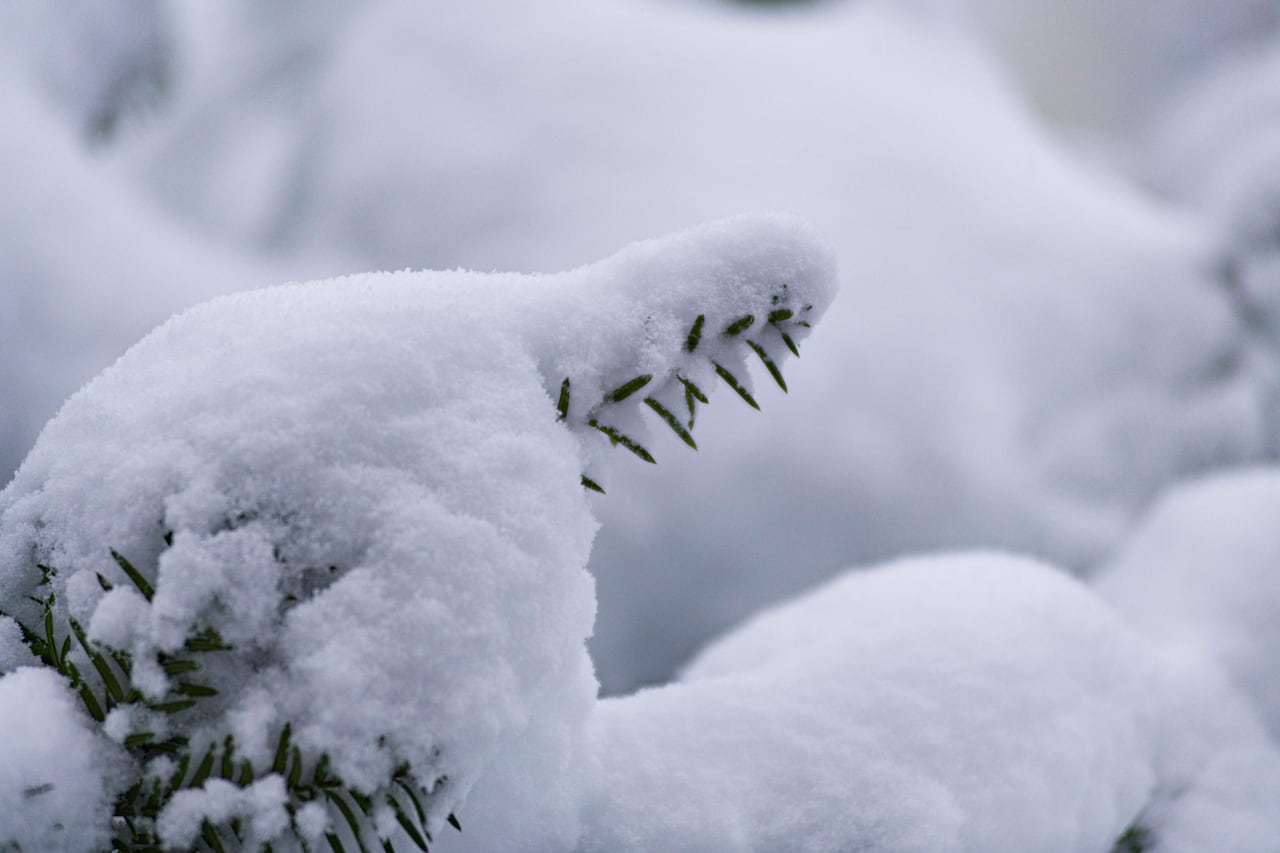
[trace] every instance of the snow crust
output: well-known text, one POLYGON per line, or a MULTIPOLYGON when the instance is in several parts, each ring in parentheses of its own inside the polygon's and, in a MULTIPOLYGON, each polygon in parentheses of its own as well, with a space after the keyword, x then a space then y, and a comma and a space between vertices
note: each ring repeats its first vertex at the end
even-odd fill
MULTIPOLYGON (((374 274, 235 294, 191 309, 158 328, 66 404, 0 497, 0 610, 37 625, 38 564, 49 566, 58 624, 77 618, 92 639, 133 655, 135 684, 153 701, 172 695, 175 684, 155 662, 210 627, 233 648, 202 663, 202 680, 221 691, 217 701, 184 722, 198 752, 228 732, 254 766, 267 766, 283 724, 311 755, 329 754, 332 770, 348 784, 372 793, 405 761, 432 798, 437 821, 458 805, 497 759, 499 746, 525 739, 554 746, 563 765, 578 743, 570 734, 592 704, 595 686, 584 644, 594 618, 594 584, 584 568, 596 526, 579 479, 610 442, 581 424, 610 392, 641 374, 656 376, 654 395, 676 385, 676 370, 711 391, 713 361, 746 378, 741 339, 719 333, 744 314, 786 309, 816 321, 835 292, 831 254, 807 227, 781 214, 720 221, 670 238, 635 245, 604 261, 557 276, 483 275, 459 272, 374 274), (113 549, 145 576, 155 595, 129 581, 113 549), (689 345, 690 328, 700 316, 708 331, 701 350, 689 345), (566 377, 574 381, 560 424, 556 396, 566 377)), ((172 801, 159 820, 167 844, 186 844, 204 814, 221 819, 243 807, 266 828, 275 794, 206 786, 172 801)), ((638 396, 598 417, 637 436, 638 396)), ((756 336, 782 361, 784 342, 771 325, 756 336)), ((167 722, 139 706, 134 730, 156 730, 167 722)))

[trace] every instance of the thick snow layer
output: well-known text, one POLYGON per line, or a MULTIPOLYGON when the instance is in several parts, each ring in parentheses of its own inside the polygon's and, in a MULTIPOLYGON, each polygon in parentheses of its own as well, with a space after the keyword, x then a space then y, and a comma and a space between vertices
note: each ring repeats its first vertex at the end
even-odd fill
POLYGON ((1280 524, 1280 473, 1270 468, 1217 476, 1178 488, 1161 499, 1150 515, 1097 576, 1094 587, 1141 630, 1183 656, 1221 666, 1252 701, 1276 738, 1280 741, 1280 524))
POLYGON ((1088 590, 1054 570, 1024 559, 977 554, 912 560, 850 575, 754 619, 698 656, 678 684, 600 703, 591 723, 589 744, 598 769, 586 782, 584 850, 662 850, 1105 851, 1133 823, 1150 831, 1165 849, 1267 850, 1280 830, 1280 817, 1266 797, 1280 790, 1280 756, 1229 689, 1199 695, 1212 680, 1189 682, 1088 590), (1188 838, 1215 841, 1208 847, 1189 846, 1188 838))
POLYGON ((64 682, 50 670, 25 667, 0 676, 0 849, 36 852, 59 851, 88 853, 106 848, 113 791, 108 781, 115 758, 108 743, 91 732, 74 696, 64 682))
MULTIPOLYGON (((497 763, 497 785, 536 786, 537 777, 505 778, 523 765, 497 762, 498 751, 524 738, 554 745, 566 762, 595 691, 584 644, 594 617, 593 581, 584 569, 595 527, 581 483, 583 468, 616 451, 590 422, 639 438, 640 393, 623 405, 621 389, 646 376, 648 400, 667 399, 678 374, 711 391, 714 363, 745 378, 746 337, 781 360, 785 327, 799 340, 805 331, 770 311, 817 320, 835 293, 831 255, 808 229, 787 216, 734 219, 626 249, 608 260, 557 276, 484 275, 459 272, 373 274, 237 294, 188 310, 152 333, 72 399, 50 424, 0 500, 0 609, 33 626, 41 617, 35 598, 52 592, 57 625, 78 618, 91 639, 132 654, 134 683, 150 700, 172 698, 180 687, 154 661, 210 628, 233 648, 201 658, 200 681, 221 691, 217 701, 172 718, 198 748, 232 733, 241 756, 267 767, 282 726, 313 758, 324 751, 345 783, 372 792, 406 761, 423 787, 448 778, 432 800, 438 821, 497 763), (748 313, 763 319, 738 337, 720 332, 748 313), (115 550, 144 576, 149 587, 129 579, 115 550), (42 592, 40 564, 52 568, 49 590, 42 592)), ((239 799, 210 789, 176 798, 159 822, 166 841, 182 844, 202 808, 214 817, 251 804, 255 824, 270 825, 259 807, 270 792, 239 799)), ((134 731, 161 724, 138 707, 134 731)), ((126 734, 132 721, 115 716, 107 728, 126 734)))

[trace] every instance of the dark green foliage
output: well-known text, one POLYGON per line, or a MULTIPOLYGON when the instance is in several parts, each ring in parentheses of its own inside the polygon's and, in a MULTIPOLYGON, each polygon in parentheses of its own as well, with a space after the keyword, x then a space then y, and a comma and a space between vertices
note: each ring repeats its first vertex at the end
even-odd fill
POLYGON ((566 377, 561 386, 559 397, 557 405, 558 416, 557 420, 561 421, 565 420, 568 414, 570 399, 570 379, 566 377))
MULTIPOLYGON (((609 408, 631 397, 643 388, 649 391, 642 401, 684 443, 696 450, 698 446, 692 434, 696 419, 698 404, 708 404, 708 397, 695 383, 676 370, 666 376, 638 375, 605 394, 601 401, 574 421, 607 436, 613 446, 622 446, 648 463, 655 461, 648 449, 610 423, 606 415, 609 408), (679 394, 682 384, 687 421, 672 411, 670 389, 679 394)), ((813 308, 809 304, 797 311, 787 306, 790 288, 784 283, 773 296, 763 324, 756 326, 757 313, 745 313, 726 325, 720 334, 722 339, 738 339, 759 358, 772 379, 785 393, 788 389, 780 368, 764 344, 767 335, 775 334, 793 355, 799 355, 798 345, 788 332, 789 327, 810 327, 802 317, 813 308), (745 336, 753 327, 758 328, 754 338, 745 336)), ((711 360, 711 365, 717 375, 752 408, 759 409, 759 405, 743 382, 721 363, 711 360)), ((684 350, 692 356, 703 343, 707 316, 699 314, 692 323, 684 340, 684 350)), ((567 376, 561 384, 557 407, 558 421, 568 421, 571 381, 567 376)), ((594 479, 583 475, 583 487, 603 494, 604 490, 594 479)))
POLYGON ((645 386, 652 380, 652 376, 647 374, 636 377, 605 395, 601 404, 620 402, 645 386))
POLYGON ((1150 830, 1135 823, 1126 829, 1117 839, 1110 853, 1144 853, 1154 848, 1155 840, 1153 834, 1150 830))
POLYGON ((671 412, 652 397, 646 397, 644 403, 657 413, 680 438, 693 449, 697 449, 696 443, 688 431, 671 412))
POLYGON ((621 445, 645 461, 654 464, 655 460, 645 448, 615 428, 607 425, 602 424, 595 420, 590 420, 587 425, 597 430, 608 437, 613 445, 621 445))
MULTIPOLYGON (((292 740, 292 726, 287 723, 280 730, 273 764, 260 773, 247 758, 238 755, 231 734, 209 740, 193 731, 195 717, 190 712, 218 696, 219 689, 195 677, 204 669, 199 658, 234 651, 211 626, 191 633, 181 655, 158 654, 157 662, 169 677, 182 676, 165 696, 148 700, 133 686, 131 656, 90 640, 79 622, 67 617, 68 626, 59 629, 52 583, 58 572, 48 565, 37 565, 41 575, 35 589, 45 594, 29 598, 42 609, 38 630, 15 618, 27 646, 36 657, 67 679, 89 715, 99 723, 116 707, 132 705, 169 716, 171 734, 163 738, 151 730, 130 732, 121 744, 134 762, 135 779, 116 799, 110 849, 119 853, 158 853, 162 850, 155 822, 167 802, 179 791, 199 788, 212 778, 220 778, 244 789, 271 773, 284 777, 290 818, 306 803, 319 800, 332 807, 333 825, 343 827, 325 834, 331 850, 344 851, 344 835, 362 851, 368 850, 365 840, 375 835, 372 818, 374 796, 391 806, 397 823, 418 850, 427 851, 431 838, 424 802, 446 780, 439 778, 427 789, 421 788, 408 763, 402 764, 379 790, 368 794, 350 787, 329 770, 328 755, 308 756, 292 740), (152 760, 166 756, 173 764, 164 779, 153 774, 152 760), (93 669, 82 672, 73 659, 73 648, 81 651, 93 669)), ((217 853, 244 849, 245 840, 239 818, 217 825, 206 821, 192 850, 217 853)), ((137 591, 150 601, 155 591, 145 575, 121 554, 111 549, 111 555, 137 591)), ((52 788, 46 785, 30 788, 27 797, 40 796, 52 788)), ((378 838, 384 850, 395 852, 390 839, 378 838)), ((98 582, 107 591, 114 587, 101 575, 98 582)), ((449 814, 448 823, 459 829, 457 819, 449 814)))
POLYGON ((717 375, 721 377, 740 397, 754 409, 759 410, 759 405, 733 374, 717 362, 713 362, 713 366, 717 375))
POLYGON ((147 580, 129 561, 115 550, 111 549, 111 555, 145 599, 149 602, 153 599, 154 590, 147 580))
POLYGON ((686 343, 686 351, 693 354, 700 342, 703 328, 705 321, 705 315, 699 314, 689 332, 686 343))
POLYGON ((788 390, 786 384, 778 367, 763 348, 754 341, 749 340, 747 343, 754 353, 759 357, 771 376, 785 394, 788 390))

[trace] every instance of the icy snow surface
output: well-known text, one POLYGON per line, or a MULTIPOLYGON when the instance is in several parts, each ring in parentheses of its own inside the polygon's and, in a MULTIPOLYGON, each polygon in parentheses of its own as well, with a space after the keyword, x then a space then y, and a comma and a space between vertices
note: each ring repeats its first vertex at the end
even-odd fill
MULTIPOLYGON (((596 691, 584 644, 594 617, 594 583, 584 567, 596 527, 579 477, 595 458, 619 452, 583 421, 590 415, 637 438, 641 394, 603 410, 593 405, 640 374, 654 377, 650 400, 672 391, 676 371, 710 392, 715 381, 711 360, 744 379, 748 336, 780 362, 786 349, 771 310, 818 320, 835 291, 831 255, 808 229, 789 217, 756 215, 629 247, 608 260, 557 276, 410 273, 375 274, 241 293, 188 310, 152 333, 72 399, 50 424, 0 500, 0 609, 33 626, 41 621, 36 596, 55 594, 55 624, 78 618, 92 639, 132 654, 134 682, 152 701, 173 696, 174 684, 154 662, 158 653, 176 653, 198 631, 213 627, 233 651, 204 659, 200 678, 222 694, 182 722, 197 750, 231 732, 243 758, 268 767, 278 732, 288 721, 295 742, 313 754, 328 753, 333 771, 349 784, 372 792, 407 760, 424 789, 447 777, 434 801, 438 821, 461 801, 506 747, 525 741, 554 745, 567 762, 596 691), (154 587, 153 599, 125 576, 112 548, 138 568, 154 587), (737 338, 719 331, 753 312, 762 321, 737 338), (563 413, 573 432, 557 421, 557 406, 565 378, 573 380, 563 413), (51 589, 42 592, 37 564, 53 567, 51 589), (707 330, 696 348, 689 335, 696 322, 707 330)), ((159 822, 168 843, 185 844, 205 813, 218 817, 251 806, 254 825, 270 826, 262 801, 271 791, 238 793, 214 786, 175 798, 159 822)), ((556 810, 539 800, 545 832, 562 834, 575 815, 571 800, 556 810)), ((108 726, 129 734, 129 721, 116 714, 108 726)), ((162 724, 142 719, 134 732, 162 724)), ((501 762, 499 776, 521 766, 501 762)))

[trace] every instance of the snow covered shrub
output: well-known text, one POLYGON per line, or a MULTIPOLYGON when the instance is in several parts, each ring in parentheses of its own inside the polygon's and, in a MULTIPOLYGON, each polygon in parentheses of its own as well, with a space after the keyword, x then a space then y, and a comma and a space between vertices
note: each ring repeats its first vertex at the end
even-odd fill
POLYGON ((579 850, 748 851, 796 850, 889 853, 1103 851, 1271 851, 1280 828, 1280 754, 1237 694, 1210 676, 1184 671, 1124 621, 1086 586, 1044 563, 997 554, 971 553, 909 559, 845 575, 756 616, 706 648, 674 684, 600 702, 587 731, 592 756, 579 850))
MULTIPOLYGON (((722 418, 716 406, 699 425, 712 450, 691 462, 692 471, 630 469, 622 500, 605 502, 593 555, 601 616, 592 645, 598 672, 609 693, 664 679, 705 640, 757 609, 850 566, 912 551, 978 545, 1023 550, 1082 570, 1104 556, 1162 484, 1185 472, 1257 456, 1260 444, 1254 385, 1234 368, 1241 332, 1224 295, 1210 288, 1203 234, 1126 186, 1070 160, 1012 97, 1000 72, 940 3, 827 2, 750 15, 723 2, 477 0, 442 10, 406 2, 374 4, 351 18, 308 97, 292 177, 262 210, 279 212, 268 233, 300 251, 344 249, 373 267, 418 264, 544 270, 578 263, 631 234, 660 232, 762 203, 798 212, 834 241, 848 285, 811 352, 794 399, 756 419, 722 418)), ((172 148, 176 163, 203 124, 192 124, 172 148)), ((211 191, 208 210, 231 210, 211 191)))
MULTIPOLYGON (((108 833, 118 848, 329 845, 412 844, 423 849, 479 782, 503 776, 503 746, 524 738, 556 744, 543 772, 557 775, 573 761, 596 688, 584 645, 594 618, 594 587, 585 567, 595 527, 584 488, 604 489, 600 459, 618 444, 648 461, 642 412, 692 445, 696 413, 718 378, 754 405, 745 359, 757 360, 781 386, 780 363, 827 305, 835 289, 831 257, 807 229, 786 216, 737 218, 627 249, 608 260, 556 276, 483 275, 460 272, 372 274, 237 294, 190 309, 157 329, 67 403, 0 497, 0 673, 0 721, 16 718, 33 657, 63 678, 38 682, 60 726, 84 742, 89 719, 98 725, 94 749, 105 754, 69 779, 59 763, 20 762, 18 783, 0 778, 0 817, 45 803, 67 804, 62 826, 94 826, 68 847, 95 850, 108 833), (72 692, 80 699, 79 720, 65 708, 72 692), (103 790, 111 793, 114 817, 105 819, 103 790)), ((541 844, 563 847, 576 831, 576 802, 544 796, 538 799, 541 844)), ((40 848, 49 826, 0 824, 0 842, 40 848)), ((0 755, 19 750, 10 728, 2 728, 0 755)))

